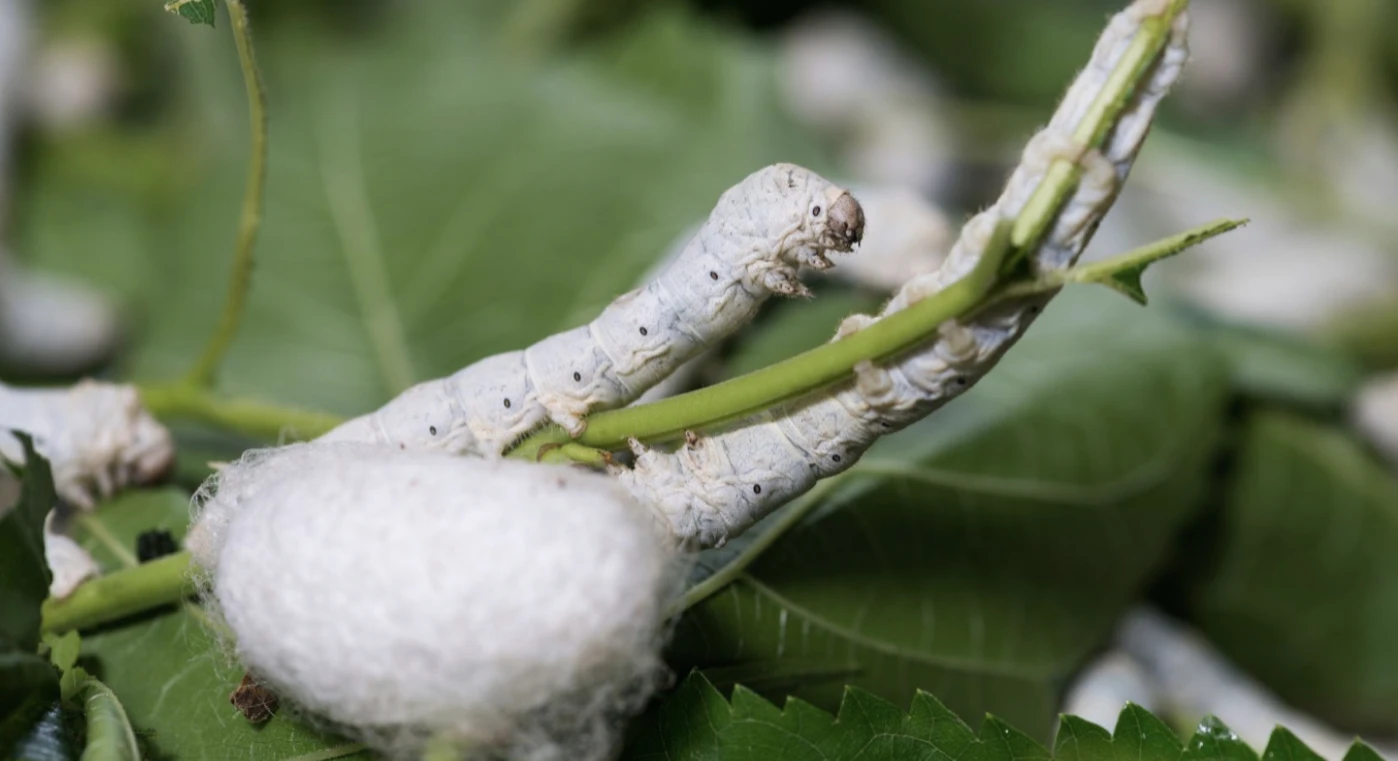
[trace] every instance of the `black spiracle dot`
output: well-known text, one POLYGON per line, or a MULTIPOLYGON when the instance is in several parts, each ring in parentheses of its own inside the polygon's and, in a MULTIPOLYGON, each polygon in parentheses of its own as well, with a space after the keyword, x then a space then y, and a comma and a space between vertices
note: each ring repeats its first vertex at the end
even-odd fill
POLYGON ((575 371, 573 374, 573 378, 575 382, 581 382, 582 377, 580 372, 575 371))
POLYGON ((508 398, 504 399, 503 404, 505 408, 509 408, 512 406, 511 401, 508 398))
POLYGON ((720 278, 716 271, 710 271, 709 275, 711 279, 716 281, 720 278))
POLYGON ((962 387, 966 386, 968 381, 965 377, 961 376, 957 376, 954 381, 957 385, 962 387))
POLYGON ((429 431, 430 435, 436 436, 438 432, 436 427, 434 426, 429 426, 429 431))
POLYGON ((842 457, 838 454, 834 454, 836 455, 832 455, 832 460, 837 463, 842 462, 842 457))
POLYGON ((648 336, 648 331, 646 327, 643 326, 638 329, 641 336, 648 336))
POLYGON ((822 211, 821 207, 818 205, 812 208, 812 217, 819 217, 822 211))
POLYGON ((1040 310, 1040 306, 1034 305, 1028 308, 1029 314, 1034 315, 1038 314, 1040 310))
POLYGON ((754 494, 761 494, 762 489, 760 484, 754 484, 752 488, 754 494))

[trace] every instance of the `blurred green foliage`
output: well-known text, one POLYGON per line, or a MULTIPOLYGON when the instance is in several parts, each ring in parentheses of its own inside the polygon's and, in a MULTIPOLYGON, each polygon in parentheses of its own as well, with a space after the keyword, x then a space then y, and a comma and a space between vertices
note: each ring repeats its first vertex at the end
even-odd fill
MULTIPOLYGON (((726 687, 739 681, 772 698, 791 693, 834 711, 851 683, 906 709, 926 689, 964 717, 992 710, 1040 741, 1048 739, 1064 682, 1105 641, 1116 618, 1154 582, 1178 591, 1177 604, 1233 657, 1292 701, 1345 727, 1398 732, 1398 664, 1393 662, 1392 477, 1336 420, 1361 373, 1346 356, 1073 289, 988 379, 944 412, 882 445, 737 582, 699 605, 680 624, 671 658, 726 687)), ((722 19, 781 22, 798 10, 725 2, 637 7, 619 0, 579 10, 577 35, 542 26, 511 27, 510 3, 282 1, 253 7, 272 120, 268 206, 248 320, 222 375, 227 391, 350 415, 374 408, 402 387, 582 322, 646 270, 679 232, 705 214, 720 191, 765 163, 787 159, 836 173, 821 144, 783 114, 776 91, 771 41, 722 19), (370 329, 389 314, 400 327, 388 346, 370 329)), ((43 267, 76 274, 122 300, 134 324, 130 348, 112 373, 127 379, 169 379, 188 366, 216 320, 242 188, 246 139, 236 59, 225 35, 175 22, 148 0, 59 0, 49 16, 52 29, 101 28, 118 41, 132 76, 113 122, 29 141, 15 214, 16 250, 43 267)), ((181 759, 353 753, 353 748, 282 716, 260 730, 239 720, 225 698, 241 677, 190 603, 85 636, 82 655, 120 698, 153 755, 181 759)), ((1115 1, 1060 2, 870 2, 961 94, 1018 105, 1049 104, 1081 62, 1115 1)), ((831 285, 812 304, 780 303, 725 361, 733 374, 826 341, 839 317, 875 302, 831 285)), ((138 532, 159 526, 183 535, 188 492, 170 489, 131 494, 104 508, 83 539, 109 570, 122 566, 138 532)), ((208 433, 181 441, 190 470, 250 443, 208 433)), ((755 534, 703 559, 720 569, 755 534)), ((43 704, 24 716, 53 721, 43 704)))

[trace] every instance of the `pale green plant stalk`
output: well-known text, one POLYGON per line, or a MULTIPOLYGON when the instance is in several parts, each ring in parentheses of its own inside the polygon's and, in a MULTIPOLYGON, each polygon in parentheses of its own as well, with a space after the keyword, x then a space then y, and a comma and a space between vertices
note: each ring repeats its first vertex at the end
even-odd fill
MULTIPOLYGON (((46 601, 43 608, 43 629, 49 633, 90 627, 154 607, 175 602, 193 592, 191 558, 186 551, 129 569, 122 570, 83 584, 68 599, 46 601)), ((1070 282, 1110 284, 1120 279, 1138 283, 1139 272, 1150 263, 1174 255, 1205 240, 1240 226, 1241 220, 1218 220, 1112 258, 1074 268, 1033 281, 1022 281, 990 293, 973 306, 980 309, 1005 299, 1015 299, 1034 293, 1055 290, 1070 282)), ((780 524, 749 548, 740 561, 686 595, 681 610, 737 576, 764 549, 801 520, 820 501, 819 497, 845 477, 838 477, 824 482, 790 509, 780 524)), ((249 414, 229 414, 212 395, 201 397, 210 414, 246 431, 249 414)), ((597 451, 571 442, 554 446, 566 459, 601 464, 602 460, 597 451)), ((275 410, 267 422, 278 420, 289 411, 254 407, 258 415, 275 410)))
MULTIPOLYGON (((1004 278, 1004 264, 1036 245, 1080 179, 1071 161, 1059 160, 1052 165, 1021 215, 991 238, 999 241, 966 278, 914 305, 850 336, 776 365, 711 389, 649 405, 594 415, 587 433, 576 442, 554 430, 541 431, 512 454, 536 458, 553 452, 567 459, 601 462, 607 458, 603 449, 622 446, 627 435, 662 437, 728 420, 848 377, 857 361, 894 355, 931 337, 945 320, 970 314, 1000 300, 1059 289, 1069 282, 1103 283, 1143 301, 1139 278, 1146 265, 1240 225, 1240 221, 1220 220, 1109 260, 1036 277, 1004 278), (1017 230, 1025 244, 1015 246, 1017 230)), ((134 577, 146 567, 120 572, 92 584, 130 585, 118 605, 99 589, 45 606, 45 628, 50 631, 95 624, 132 611, 133 599, 155 604, 181 598, 189 590, 189 555, 181 553, 134 577)), ((1166 41, 1171 22, 1187 3, 1183 0, 1173 0, 1158 17, 1149 20, 1096 99, 1076 132, 1100 144, 1166 41)), ((229 415, 221 400, 178 389, 151 396, 159 404, 235 424, 256 414, 288 414, 284 409, 250 407, 229 415)))
POLYGON ((268 135, 265 92, 255 58, 247 12, 242 0, 225 0, 228 10, 247 97, 250 132, 250 154, 247 179, 235 244, 235 254, 225 302, 218 326, 202 353, 188 373, 183 382, 196 387, 211 387, 221 364, 238 333, 246 307, 254 263, 255 244, 261 223, 266 177, 268 135))
MULTIPOLYGON (((943 322, 970 313, 985 298, 1000 277, 1014 273, 1027 252, 1036 248, 1081 180, 1081 168, 1069 158, 1055 159, 1021 211, 1007 227, 998 228, 984 256, 968 276, 930 297, 859 332, 767 368, 718 385, 650 404, 594 414, 576 443, 599 450, 622 450, 630 437, 649 443, 674 438, 686 432, 703 430, 801 396, 852 377, 855 364, 897 355, 929 339, 943 322)), ((1188 0, 1169 0, 1159 14, 1143 21, 1141 31, 1116 65, 1073 132, 1074 142, 1087 150, 1100 148, 1169 40, 1171 26, 1188 5, 1188 0)), ((570 439, 559 429, 552 426, 527 439, 509 455, 536 460, 570 439)))

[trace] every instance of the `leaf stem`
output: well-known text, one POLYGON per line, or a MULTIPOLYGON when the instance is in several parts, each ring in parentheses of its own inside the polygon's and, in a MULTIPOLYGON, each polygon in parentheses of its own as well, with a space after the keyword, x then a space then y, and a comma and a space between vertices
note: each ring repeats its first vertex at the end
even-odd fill
MULTIPOLYGON (((1168 42, 1175 18, 1187 7, 1189 0, 1172 0, 1161 14, 1143 21, 1141 30, 1117 64, 1073 132, 1073 141, 1085 148, 1098 148, 1115 126, 1121 114, 1131 102, 1137 86, 1145 77, 1168 42)), ((1004 263, 1004 273, 1012 271, 1029 251, 1033 250, 1055 220, 1059 211, 1081 178, 1081 169, 1077 163, 1061 158, 1054 161, 1016 219, 1011 239, 1014 254, 1004 263)))
POLYGON ((182 419, 205 423, 256 438, 277 440, 287 433, 308 439, 321 435, 343 422, 343 418, 327 413, 279 406, 253 399, 221 396, 208 389, 184 383, 141 385, 140 392, 143 403, 152 414, 163 419, 182 419))
MULTIPOLYGON (((676 438, 686 431, 714 427, 847 379, 858 362, 879 360, 905 352, 931 337, 942 323, 974 311, 990 299, 1001 278, 1009 276, 1026 253, 1036 248, 1082 177, 1076 162, 1059 158, 1052 163, 1021 212, 1012 220, 1003 220, 971 273, 934 295, 850 335, 768 367, 716 385, 653 403, 598 413, 588 418, 587 428, 575 443, 600 450, 621 449, 629 437, 651 442, 676 438)), ((1188 0, 1170 0, 1159 15, 1144 21, 1141 30, 1117 64, 1073 132, 1073 139, 1085 148, 1099 146, 1113 128, 1168 41, 1173 20, 1188 5, 1188 0)), ((508 456, 537 460, 543 450, 556 448, 570 439, 562 430, 552 425, 527 438, 508 456)))
POLYGON ((219 367, 239 331, 251 285, 256 240, 261 224, 266 178, 268 136, 265 93, 255 57, 247 13, 242 0, 225 0, 229 13, 247 97, 250 128, 250 153, 247 179, 235 244, 233 264, 223 309, 219 323, 203 352, 186 376, 186 382, 199 387, 212 387, 219 367))
POLYGON ((188 552, 180 552, 88 581, 77 587, 69 597, 60 600, 49 598, 42 605, 42 631, 55 633, 91 627, 160 606, 176 603, 195 592, 195 585, 191 576, 192 562, 188 552))
MULTIPOLYGON (((621 449, 630 436, 652 442, 675 438, 687 431, 711 426, 748 415, 843 380, 859 362, 882 359, 912 348, 932 334, 941 323, 975 309, 997 283, 997 269, 1008 249, 1009 225, 999 225, 986 253, 971 272, 943 290, 857 332, 759 370, 708 387, 648 404, 599 413, 589 418, 587 429, 576 441, 583 446, 604 449, 621 449)), ((550 427, 527 439, 509 455, 536 460, 541 449, 569 440, 560 429, 550 427)))

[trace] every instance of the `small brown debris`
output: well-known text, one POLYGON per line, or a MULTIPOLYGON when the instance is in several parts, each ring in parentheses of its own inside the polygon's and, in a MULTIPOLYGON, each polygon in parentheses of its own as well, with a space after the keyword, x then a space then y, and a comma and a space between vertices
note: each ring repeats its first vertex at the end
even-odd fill
POLYGON ((273 717, 279 702, 278 696, 268 688, 256 682, 251 673, 246 673, 238 687, 230 694, 230 701, 244 717, 248 721, 255 724, 263 723, 273 717))

